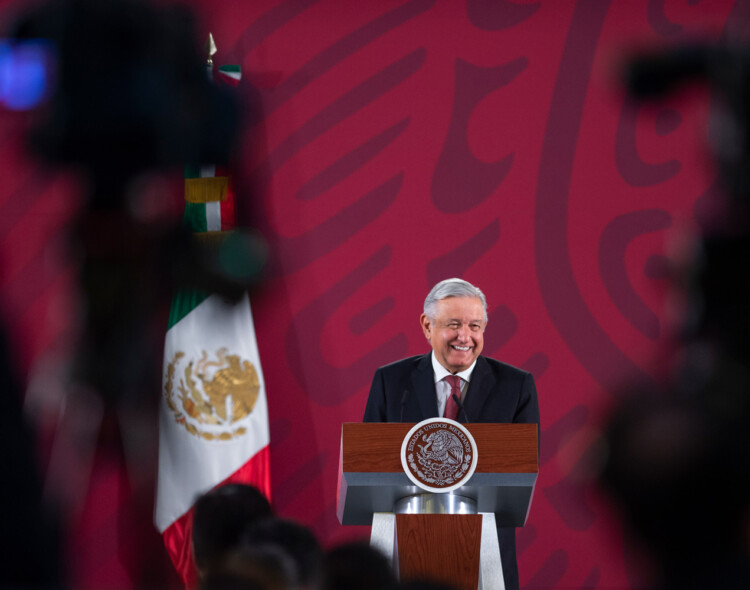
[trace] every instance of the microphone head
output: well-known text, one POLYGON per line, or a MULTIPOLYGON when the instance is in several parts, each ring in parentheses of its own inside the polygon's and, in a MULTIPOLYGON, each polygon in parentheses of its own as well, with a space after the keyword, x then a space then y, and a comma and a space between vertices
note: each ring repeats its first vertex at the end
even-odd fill
POLYGON ((405 406, 410 393, 408 389, 403 391, 401 401, 400 423, 401 422, 403 422, 404 412, 405 406))
POLYGON ((465 421, 468 423, 471 422, 465 409, 460 398, 458 397, 456 393, 452 393, 451 396, 453 400, 456 404, 461 412, 463 413, 465 421))

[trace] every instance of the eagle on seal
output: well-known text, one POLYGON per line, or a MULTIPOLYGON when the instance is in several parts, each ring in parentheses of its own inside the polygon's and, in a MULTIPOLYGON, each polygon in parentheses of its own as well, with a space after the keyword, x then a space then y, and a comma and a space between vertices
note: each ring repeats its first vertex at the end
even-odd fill
POLYGON ((450 433, 444 430, 439 430, 426 436, 422 439, 428 444, 420 446, 422 457, 429 461, 434 461, 446 465, 460 465, 463 459, 463 446, 457 437, 450 433))

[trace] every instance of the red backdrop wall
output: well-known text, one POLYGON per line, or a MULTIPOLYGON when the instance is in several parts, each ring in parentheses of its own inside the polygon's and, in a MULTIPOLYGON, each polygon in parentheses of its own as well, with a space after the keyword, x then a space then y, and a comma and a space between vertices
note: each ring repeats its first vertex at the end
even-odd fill
MULTIPOLYGON (((261 123, 253 130, 254 146, 242 159, 255 212, 252 221, 267 237, 272 255, 271 275, 252 303, 270 407, 273 499, 279 513, 311 525, 326 545, 368 533, 339 526, 335 512, 340 423, 361 420, 371 376, 377 366, 428 349, 417 323, 426 290, 440 279, 459 275, 484 289, 491 308, 484 353, 532 371, 537 380, 542 418, 541 472, 528 525, 518 532, 521 580, 525 588, 632 588, 642 583, 607 503, 586 484, 584 456, 625 378, 656 376, 669 339, 668 286, 662 271, 671 236, 694 223, 714 196, 716 183, 703 151, 708 96, 694 94, 649 109, 632 106, 616 85, 619 62, 634 45, 667 44, 703 36, 718 40, 732 26, 743 29, 739 4, 728 0, 387 0, 352 2, 345 0, 194 0, 202 35, 212 32, 218 46, 217 64, 241 64, 245 78, 237 91, 248 97, 251 81, 259 90, 261 123)), ((42 173, 20 153, 16 126, 2 123, 0 209, 5 314, 24 375, 59 341, 72 320, 71 267, 55 247, 76 204, 72 188, 42 173)), ((136 579, 112 542, 109 573, 90 574, 85 556, 78 556, 78 588, 109 578, 114 587, 127 587, 136 579)), ((122 524, 106 523, 115 536, 122 524)))

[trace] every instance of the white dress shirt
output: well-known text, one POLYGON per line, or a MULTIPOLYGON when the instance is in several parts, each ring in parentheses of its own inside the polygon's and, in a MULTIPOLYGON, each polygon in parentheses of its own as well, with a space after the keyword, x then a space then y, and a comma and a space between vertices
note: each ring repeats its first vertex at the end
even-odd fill
MULTIPOLYGON (((437 397, 438 411, 439 416, 443 417, 448 398, 449 398, 451 393, 451 388, 449 383, 444 380, 445 377, 453 374, 440 364, 437 360, 433 351, 431 355, 437 397)), ((461 378, 461 399, 463 402, 471 376, 476 363, 476 359, 469 368, 455 374, 461 378)))

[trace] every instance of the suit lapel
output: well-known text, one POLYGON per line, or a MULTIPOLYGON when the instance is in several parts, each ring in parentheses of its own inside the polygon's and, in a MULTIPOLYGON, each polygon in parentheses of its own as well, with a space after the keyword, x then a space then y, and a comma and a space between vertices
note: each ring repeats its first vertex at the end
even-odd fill
POLYGON ((412 375, 412 380, 413 390, 417 395, 422 416, 419 421, 429 418, 438 417, 437 398, 431 360, 431 354, 429 354, 423 356, 418 365, 417 369, 412 375))
POLYGON ((463 402, 466 415, 472 421, 476 420, 480 417, 482 409, 488 397, 494 389, 496 381, 484 357, 479 356, 472 374, 468 391, 463 402))

